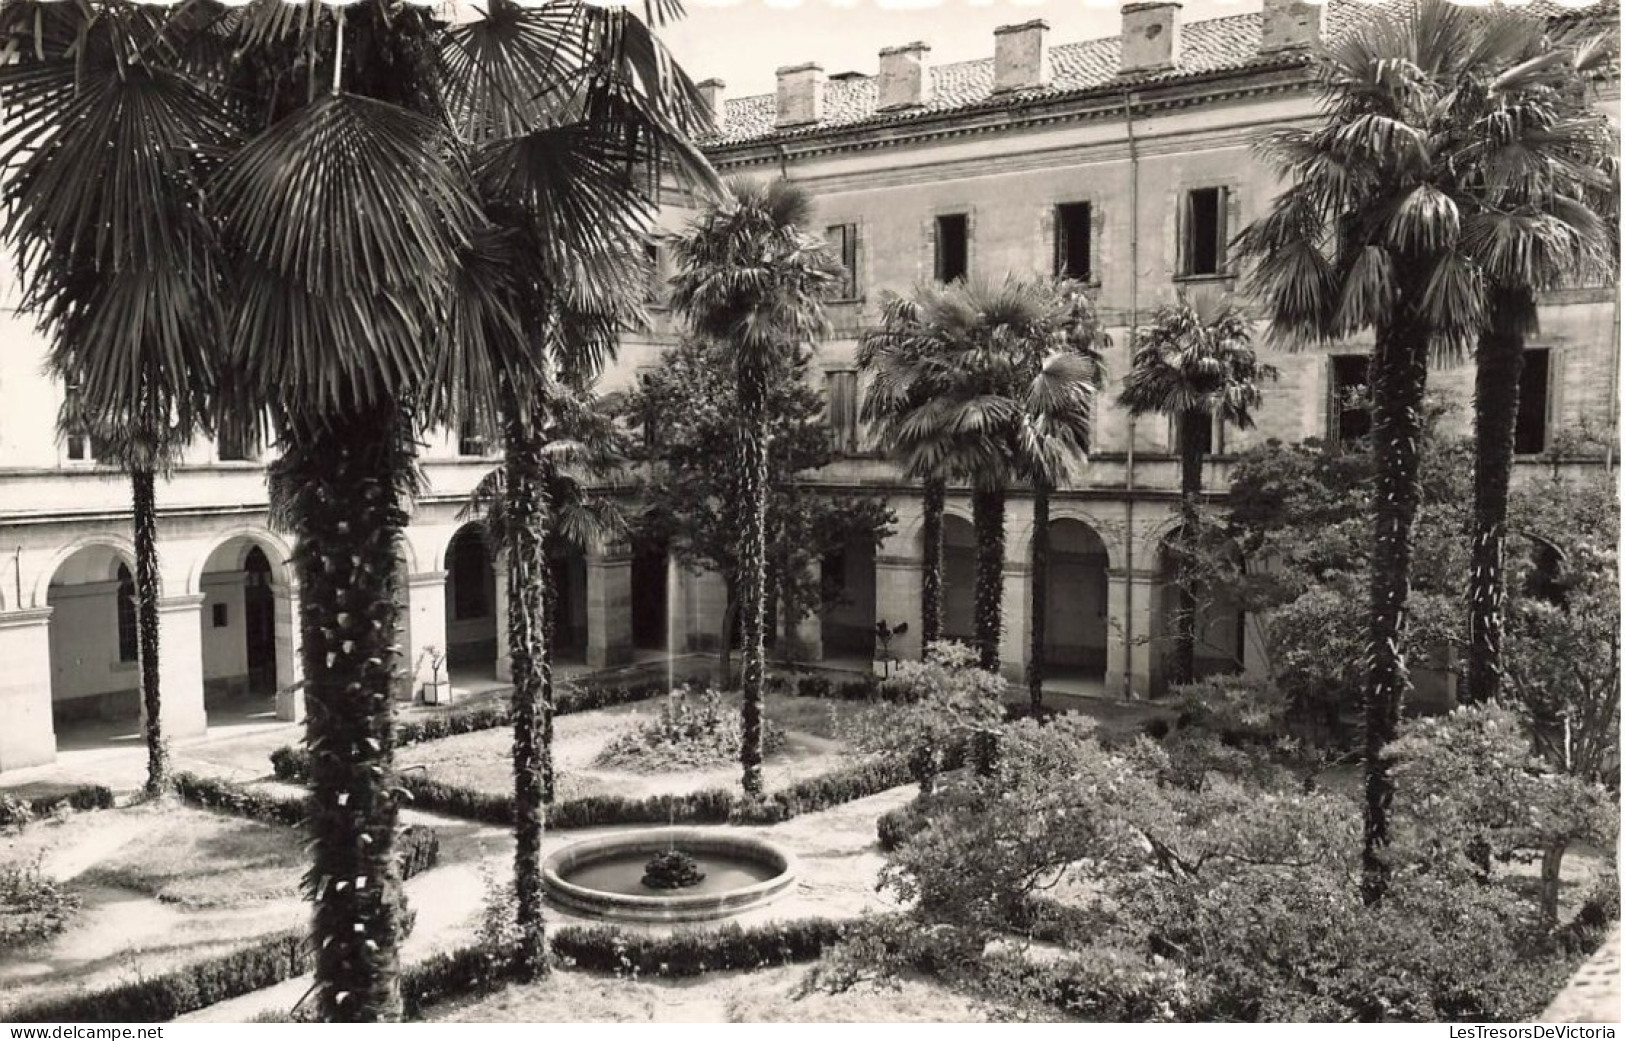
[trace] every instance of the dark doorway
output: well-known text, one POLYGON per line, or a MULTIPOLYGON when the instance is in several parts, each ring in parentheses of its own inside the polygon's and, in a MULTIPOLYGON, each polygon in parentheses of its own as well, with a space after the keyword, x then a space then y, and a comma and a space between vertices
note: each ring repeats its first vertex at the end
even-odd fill
POLYGON ((640 650, 669 650, 668 559, 665 546, 658 542, 635 542, 631 566, 631 618, 633 647, 640 650))
POLYGON ((261 549, 254 547, 249 550, 244 561, 244 621, 249 692, 253 694, 274 693, 277 686, 274 594, 271 585, 271 569, 269 561, 261 549))

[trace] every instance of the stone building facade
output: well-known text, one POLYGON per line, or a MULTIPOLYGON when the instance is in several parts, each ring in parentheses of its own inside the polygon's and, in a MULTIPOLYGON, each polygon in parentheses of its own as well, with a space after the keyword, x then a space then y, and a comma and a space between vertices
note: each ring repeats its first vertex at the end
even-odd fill
MULTIPOLYGON (((724 176, 790 177, 812 192, 823 231, 852 268, 849 283, 829 309, 837 332, 816 355, 842 457, 815 478, 833 491, 885 495, 898 515, 894 533, 876 549, 857 546, 825 563, 843 577, 845 604, 800 626, 797 641, 806 655, 865 668, 874 654, 874 622, 916 622, 891 648, 899 658, 917 654, 921 548, 919 493, 875 452, 855 420, 857 336, 878 318, 883 294, 934 279, 1065 272, 1092 284, 1112 340, 1105 403, 1129 365, 1130 331, 1181 289, 1236 290, 1228 237, 1265 210, 1279 186, 1251 147, 1264 129, 1313 118, 1316 104, 1305 51, 1352 15, 1353 0, 1319 6, 1264 0, 1263 11, 1183 24, 1178 3, 1125 4, 1118 38, 1056 44, 1041 20, 997 29, 985 60, 933 66, 926 42, 884 47, 873 71, 827 73, 815 63, 779 69, 775 94, 731 99, 718 81, 702 84, 717 116, 705 149, 724 176)), ((67 390, 41 374, 45 346, 22 316, 8 269, 0 277, 0 673, 0 772, 51 760, 60 736, 87 721, 136 719, 128 485, 84 439, 56 435, 56 414, 67 390)), ((165 729, 177 738, 201 732, 216 715, 297 683, 297 594, 288 537, 269 528, 262 453, 254 446, 197 443, 159 490, 165 729)), ((1053 503, 1048 655, 1059 679, 1112 695, 1144 696, 1161 690, 1169 589, 1162 545, 1174 520, 1178 475, 1169 423, 1102 407, 1086 474, 1053 503)), ((448 432, 422 450, 429 491, 417 504, 402 552, 408 696, 443 673, 501 679, 503 580, 476 527, 458 516, 470 490, 496 462, 490 446, 448 432)), ((592 668, 712 646, 723 608, 720 580, 675 569, 660 552, 604 543, 559 559, 562 657, 592 668)), ((1582 465, 1612 465, 1618 397, 1618 296, 1613 285, 1569 288, 1544 299, 1518 440, 1529 466, 1547 458, 1562 433, 1588 429, 1607 447, 1582 465)), ((1326 350, 1279 354, 1256 430, 1214 429, 1204 485, 1222 493, 1233 454, 1265 439, 1358 437, 1361 414, 1341 406, 1369 344, 1355 341, 1326 350)), ((1006 668, 1019 675, 1028 645, 1030 499, 1019 491, 1011 497, 1004 600, 1006 668)), ((951 495, 947 530, 947 627, 950 635, 970 635, 971 545, 968 495, 951 495)), ((1257 668, 1259 656, 1248 619, 1215 607, 1201 623, 1205 669, 1257 668)), ((670 315, 657 309, 652 332, 628 337, 602 389, 629 387, 677 333, 670 315)), ((1459 399, 1464 431, 1474 373, 1467 363, 1437 372, 1434 384, 1459 399)), ((1617 83, 1596 98, 1618 123, 1617 83)), ((688 213, 675 206, 660 217, 664 229, 680 228, 688 213)))

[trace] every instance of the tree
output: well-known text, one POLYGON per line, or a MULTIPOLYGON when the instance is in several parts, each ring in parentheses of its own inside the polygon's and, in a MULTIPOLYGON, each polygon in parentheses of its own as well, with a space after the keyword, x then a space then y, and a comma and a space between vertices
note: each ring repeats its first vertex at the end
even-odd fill
POLYGON ((1199 292, 1188 296, 1181 290, 1177 303, 1159 308, 1150 327, 1139 332, 1131 371, 1126 375, 1119 401, 1136 418, 1153 412, 1170 417, 1177 432, 1181 479, 1180 527, 1172 547, 1181 602, 1176 624, 1173 682, 1184 685, 1195 679, 1195 629, 1197 608, 1191 559, 1200 522, 1199 501, 1202 489, 1202 467, 1214 421, 1244 430, 1253 427, 1253 410, 1262 403, 1261 381, 1277 377, 1274 367, 1259 362, 1251 342, 1251 323, 1230 298, 1199 292))
MULTIPOLYGON (((741 475, 735 468, 717 465, 717 459, 737 450, 738 429, 735 384, 727 368, 728 352, 716 345, 688 339, 663 355, 658 368, 642 377, 638 389, 625 400, 624 415, 643 426, 644 446, 636 455, 651 464, 640 480, 639 496, 649 507, 636 527, 652 542, 667 545, 673 558, 687 568, 720 575, 729 596, 717 628, 721 671, 726 679, 739 616, 740 546, 745 521, 739 509, 741 475)), ((770 374, 767 390, 768 440, 766 587, 776 593, 778 620, 787 632, 805 613, 835 607, 844 593, 837 585, 820 580, 819 564, 852 542, 878 544, 894 521, 891 511, 878 499, 822 493, 797 477, 835 459, 822 397, 808 378, 809 356, 803 352, 770 374)))
MULTIPOLYGON (((1273 131, 1261 149, 1289 186, 1240 238, 1241 252, 1253 261, 1253 280, 1267 307, 1273 332, 1290 344, 1335 342, 1367 328, 1374 333, 1371 373, 1375 475, 1365 701, 1366 807, 1363 864, 1366 899, 1378 902, 1386 889, 1392 778, 1384 750, 1395 735, 1403 701, 1411 689, 1406 652, 1406 620, 1418 493, 1418 455, 1430 358, 1461 357, 1476 338, 1486 309, 1483 277, 1464 246, 1463 215, 1451 196, 1458 174, 1456 158, 1475 138, 1459 124, 1448 98, 1463 83, 1485 83, 1508 69, 1493 18, 1440 0, 1422 0, 1412 8, 1371 14, 1329 43, 1313 60, 1325 114, 1314 126, 1273 131)), ((1512 162, 1524 142, 1517 133, 1476 155, 1481 168, 1512 162)))
MULTIPOLYGON (((1050 487, 1062 481, 1088 450, 1103 335, 1092 304, 1080 285, 1067 280, 1011 277, 998 285, 957 282, 948 286, 921 285, 909 299, 890 297, 883 306, 883 328, 865 338, 860 361, 873 374, 864 410, 880 422, 880 436, 912 476, 930 481, 949 477, 970 483, 977 543, 976 638, 980 668, 998 671, 1002 613, 1006 491, 1022 478, 1050 487)), ((927 554, 940 529, 940 520, 927 533, 927 554)))
POLYGON ((813 213, 806 190, 783 180, 764 182, 733 180, 725 200, 704 210, 673 242, 677 273, 673 280, 672 306, 685 317, 695 333, 726 349, 736 383, 740 483, 738 505, 744 515, 739 547, 739 600, 742 615, 743 699, 742 785, 748 796, 762 796, 761 716, 765 667, 766 547, 769 463, 767 394, 774 373, 807 344, 817 340, 827 329, 821 301, 835 286, 840 264, 822 241, 805 231, 813 213))

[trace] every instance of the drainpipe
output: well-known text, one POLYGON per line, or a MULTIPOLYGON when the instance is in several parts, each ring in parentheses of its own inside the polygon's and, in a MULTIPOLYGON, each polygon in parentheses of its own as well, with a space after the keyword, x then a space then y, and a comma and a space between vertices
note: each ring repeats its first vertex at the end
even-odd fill
MULTIPOLYGON (((1132 700, 1134 696, 1134 676, 1133 653, 1135 632, 1134 625, 1133 563, 1134 559, 1135 419, 1131 412, 1128 418, 1128 434, 1125 473, 1125 503, 1126 517, 1124 561, 1125 571, 1124 603, 1125 607, 1124 700, 1132 700)), ((1130 170, 1129 201, 1129 226, 1130 232, 1129 313, 1127 342, 1129 363, 1132 367, 1136 341, 1138 309, 1139 215, 1138 211, 1139 179, 1138 155, 1130 92, 1126 89, 1122 91, 1130 170)))

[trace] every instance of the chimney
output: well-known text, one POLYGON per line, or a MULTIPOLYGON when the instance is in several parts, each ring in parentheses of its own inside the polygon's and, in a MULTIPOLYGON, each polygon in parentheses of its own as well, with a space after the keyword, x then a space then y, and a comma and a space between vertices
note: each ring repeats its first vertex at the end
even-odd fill
POLYGON ((1312 4, 1294 0, 1263 0, 1260 44, 1259 53, 1266 54, 1307 50, 1317 46, 1321 39, 1325 8, 1321 3, 1312 4))
POLYGON ((814 62, 798 66, 782 67, 777 70, 776 118, 775 127, 782 128, 817 124, 822 118, 823 69, 814 62))
POLYGON ((1121 74, 1156 72, 1172 69, 1178 60, 1180 48, 1180 4, 1169 0, 1152 0, 1148 2, 1127 3, 1121 8, 1121 74))
POLYGON ((1044 20, 1034 20, 1023 24, 1003 26, 995 29, 994 93, 1036 88, 1049 85, 1050 73, 1045 37, 1049 27, 1044 20))
POLYGON ((723 130, 726 120, 725 103, 725 82, 716 78, 709 78, 697 84, 697 89, 709 112, 708 121, 713 132, 723 130))
POLYGON ((917 41, 899 46, 881 49, 879 57, 878 94, 877 110, 882 111, 917 107, 930 100, 930 77, 926 62, 931 48, 924 43, 917 41))

